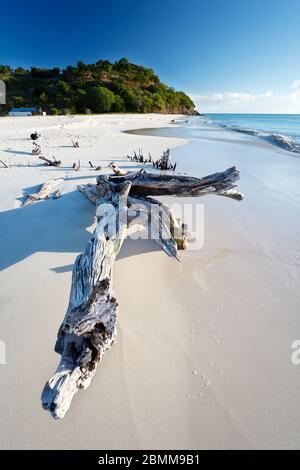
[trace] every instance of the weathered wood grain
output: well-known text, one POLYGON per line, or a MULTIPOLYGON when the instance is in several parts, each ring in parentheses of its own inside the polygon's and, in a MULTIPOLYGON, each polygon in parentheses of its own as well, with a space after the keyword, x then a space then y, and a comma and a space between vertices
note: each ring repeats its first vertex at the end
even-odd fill
POLYGON ((149 196, 171 195, 186 196, 202 196, 209 193, 241 200, 242 196, 235 188, 235 183, 239 178, 239 172, 233 167, 225 171, 200 178, 176 175, 149 173, 144 170, 120 176, 98 175, 96 185, 88 184, 79 186, 79 190, 96 206, 97 225, 92 238, 88 243, 83 254, 78 256, 74 265, 69 305, 67 312, 58 333, 55 351, 62 356, 59 365, 55 373, 45 385, 42 395, 42 406, 56 418, 63 418, 70 407, 73 397, 79 389, 88 387, 96 371, 97 366, 105 351, 110 348, 116 336, 117 304, 113 291, 113 263, 120 250, 125 237, 131 230, 137 230, 141 227, 147 230, 158 229, 156 241, 167 254, 180 261, 178 253, 179 241, 184 248, 186 240, 182 227, 167 205, 149 196), (178 232, 182 235, 179 239, 178 232))
POLYGON ((117 303, 113 293, 112 274, 113 264, 116 256, 121 248, 126 233, 127 209, 127 198, 131 185, 130 181, 114 186, 113 190, 102 199, 98 199, 97 220, 97 227, 83 254, 79 255, 76 260, 73 271, 72 284, 68 309, 58 334, 55 351, 61 355, 61 360, 56 372, 45 385, 41 398, 43 407, 51 413, 54 418, 63 418, 68 410, 73 397, 79 389, 88 387, 94 375, 98 364, 105 350, 109 348, 113 342, 116 335, 117 303))

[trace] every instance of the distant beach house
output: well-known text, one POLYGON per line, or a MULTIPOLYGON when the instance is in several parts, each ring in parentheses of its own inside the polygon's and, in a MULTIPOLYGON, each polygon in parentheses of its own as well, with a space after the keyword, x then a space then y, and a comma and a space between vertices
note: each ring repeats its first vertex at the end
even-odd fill
POLYGON ((41 108, 34 107, 32 108, 14 108, 9 111, 9 116, 27 116, 46 115, 46 112, 43 112, 41 108))

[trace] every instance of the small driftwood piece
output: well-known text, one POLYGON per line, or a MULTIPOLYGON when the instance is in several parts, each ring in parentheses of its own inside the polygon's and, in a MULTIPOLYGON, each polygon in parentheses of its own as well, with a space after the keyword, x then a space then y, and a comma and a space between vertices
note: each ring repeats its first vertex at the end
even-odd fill
POLYGON ((152 161, 152 157, 150 151, 148 154, 148 158, 145 157, 141 148, 139 148, 137 153, 135 150, 133 153, 133 155, 127 155, 128 160, 129 159, 133 162, 142 163, 146 164, 147 163, 151 163, 152 161))
POLYGON ((79 171, 81 167, 81 163, 79 159, 78 161, 73 163, 72 167, 75 171, 79 171))
POLYGON ((56 159, 54 156, 52 158, 54 159, 51 160, 43 156, 40 156, 39 159, 43 160, 45 163, 45 165, 50 166, 56 166, 54 167, 60 166, 62 162, 61 161, 56 159))
POLYGON ((55 179, 47 182, 41 185, 38 191, 35 193, 27 195, 22 205, 23 206, 27 206, 36 202, 39 200, 52 198, 55 199, 59 198, 61 195, 61 191, 63 187, 64 183, 64 179, 55 179))
POLYGON ((5 168, 9 168, 9 166, 2 160, 0 160, 0 162, 3 166, 5 168))
POLYGON ((43 407, 51 413, 54 418, 63 418, 70 407, 72 399, 79 389, 85 389, 89 386, 104 352, 110 348, 116 337, 117 303, 113 293, 112 277, 113 263, 120 250, 126 235, 142 228, 149 229, 149 211, 151 224, 159 227, 157 242, 170 257, 180 260, 178 253, 179 241, 184 249, 186 241, 186 227, 176 219, 167 205, 149 196, 162 195, 201 196, 207 194, 213 194, 230 197, 241 200, 242 196, 235 188, 235 183, 239 178, 239 172, 233 167, 223 172, 213 174, 203 178, 196 178, 180 176, 151 174, 143 170, 123 176, 112 176, 101 175, 97 177, 97 184, 88 184, 79 186, 79 190, 96 206, 97 225, 92 238, 88 243, 83 254, 78 256, 74 265, 69 305, 66 315, 58 332, 55 350, 62 357, 55 373, 46 384, 41 397, 43 407))
POLYGON ((36 132, 32 133, 30 136, 31 140, 37 140, 40 136, 41 138, 41 134, 39 134, 36 132))
POLYGON ((124 176, 129 174, 130 172, 127 170, 123 170, 117 166, 114 162, 113 162, 108 165, 113 171, 117 176, 124 176))
POLYGON ((80 146, 78 141, 74 141, 72 138, 72 146, 75 148, 79 148, 79 146, 80 146))
POLYGON ((171 162, 171 157, 170 152, 172 151, 168 148, 167 150, 163 152, 163 154, 160 159, 155 162, 153 162, 153 166, 158 169, 163 170, 171 170, 175 171, 177 163, 173 164, 171 162))
POLYGON ((33 142, 32 156, 33 155, 40 155, 42 153, 41 150, 41 146, 39 145, 35 142, 33 142))
POLYGON ((91 161, 87 162, 89 163, 90 167, 96 171, 98 171, 102 170, 102 167, 100 165, 96 167, 95 167, 91 161))

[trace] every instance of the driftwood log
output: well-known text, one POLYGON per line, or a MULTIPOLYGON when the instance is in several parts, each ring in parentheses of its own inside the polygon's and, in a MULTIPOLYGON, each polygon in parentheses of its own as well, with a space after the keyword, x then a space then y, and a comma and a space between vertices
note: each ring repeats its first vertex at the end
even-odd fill
MULTIPOLYGON (((130 195, 141 196, 152 196, 175 195, 183 197, 200 196, 213 193, 217 195, 224 196, 239 200, 243 198, 241 193, 234 189, 239 178, 239 172, 236 167, 232 167, 223 172, 215 173, 202 178, 193 177, 169 174, 150 173, 143 169, 136 172, 129 173, 124 176, 110 176, 109 180, 115 183, 127 181, 131 181, 132 185, 130 195)), ((97 184, 102 184, 103 175, 97 177, 97 184)))
POLYGON ((45 385, 41 398, 43 407, 51 413, 54 418, 63 418, 68 410, 73 397, 79 389, 86 389, 91 382, 104 351, 110 348, 116 336, 117 310, 117 303, 113 293, 112 269, 114 261, 121 248, 126 235, 149 226, 149 213, 151 209, 151 224, 159 226, 159 235, 156 240, 163 250, 171 257, 179 260, 177 238, 186 236, 186 227, 182 227, 167 205, 149 196, 171 195, 188 196, 201 196, 209 193, 241 200, 242 196, 235 188, 235 183, 239 178, 239 173, 234 166, 224 172, 212 174, 202 179, 182 176, 152 174, 143 170, 123 176, 97 176, 97 184, 81 185, 79 189, 96 207, 97 226, 83 253, 77 257, 73 270, 72 284, 68 309, 59 330, 55 350, 62 357, 55 373, 45 385))
POLYGON ((112 162, 107 166, 113 170, 114 174, 116 174, 118 176, 124 176, 130 173, 128 170, 123 170, 117 166, 114 162, 112 162))
POLYGON ((45 165, 50 166, 56 166, 54 167, 60 166, 62 162, 61 161, 56 159, 54 156, 52 158, 54 159, 51 160, 43 156, 40 156, 39 159, 43 160, 45 163, 45 165))
POLYGON ((39 134, 36 132, 32 133, 30 136, 31 140, 37 140, 40 136, 41 138, 41 134, 39 134))
POLYGON ((22 206, 27 206, 36 202, 43 199, 56 199, 60 197, 61 193, 64 183, 64 179, 60 178, 61 179, 57 179, 51 180, 41 185, 36 193, 28 194, 23 202, 22 206))
POLYGON ((42 147, 35 142, 33 142, 32 156, 33 155, 40 155, 42 153, 41 148, 42 147))
POLYGON ((130 181, 121 184, 114 185, 107 183, 103 189, 103 195, 99 194, 98 209, 103 205, 110 205, 109 209, 114 208, 115 213, 108 209, 107 213, 97 211, 97 227, 83 254, 77 257, 73 271, 72 285, 69 304, 66 316, 59 330, 55 349, 61 356, 61 361, 55 374, 46 384, 42 394, 42 403, 44 408, 50 411, 53 417, 62 419, 70 406, 73 397, 79 389, 88 387, 95 373, 97 365, 106 349, 110 347, 116 335, 116 317, 117 303, 113 294, 112 277, 113 262, 121 247, 126 233, 127 225, 127 198, 131 185, 130 181), (112 220, 115 216, 116 226, 110 230, 112 220))

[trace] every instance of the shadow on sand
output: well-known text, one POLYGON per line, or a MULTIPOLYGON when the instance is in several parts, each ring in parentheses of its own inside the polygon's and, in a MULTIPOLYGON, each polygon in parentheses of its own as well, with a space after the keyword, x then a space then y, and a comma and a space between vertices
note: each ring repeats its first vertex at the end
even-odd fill
MULTIPOLYGON (((1 212, 0 215, 0 243, 2 248, 0 255, 0 270, 5 269, 21 261, 37 252, 81 252, 91 235, 87 228, 91 226, 94 220, 95 210, 93 206, 77 191, 73 191, 56 200, 49 200, 41 201, 26 207, 21 207, 1 212)), ((31 192, 32 188, 26 188, 25 193, 31 192)))
POLYGON ((26 151, 9 150, 4 150, 2 151, 8 153, 12 154, 23 155, 28 155, 32 156, 32 152, 26 151))
MULTIPOLYGON (((55 200, 43 200, 29 206, 20 207, 6 211, 0 212, 0 271, 10 267, 17 263, 38 252, 79 253, 83 251, 88 241, 91 237, 91 233, 87 228, 93 225, 95 214, 95 207, 83 197, 79 191, 75 190, 55 200)), ((129 239, 125 241, 118 258, 120 259, 151 251, 155 251, 159 249, 155 242, 151 240, 133 240, 129 239)), ((72 270, 73 265, 53 267, 53 272, 62 273, 72 270)), ((24 189, 24 194, 33 193, 37 186, 24 189)))

